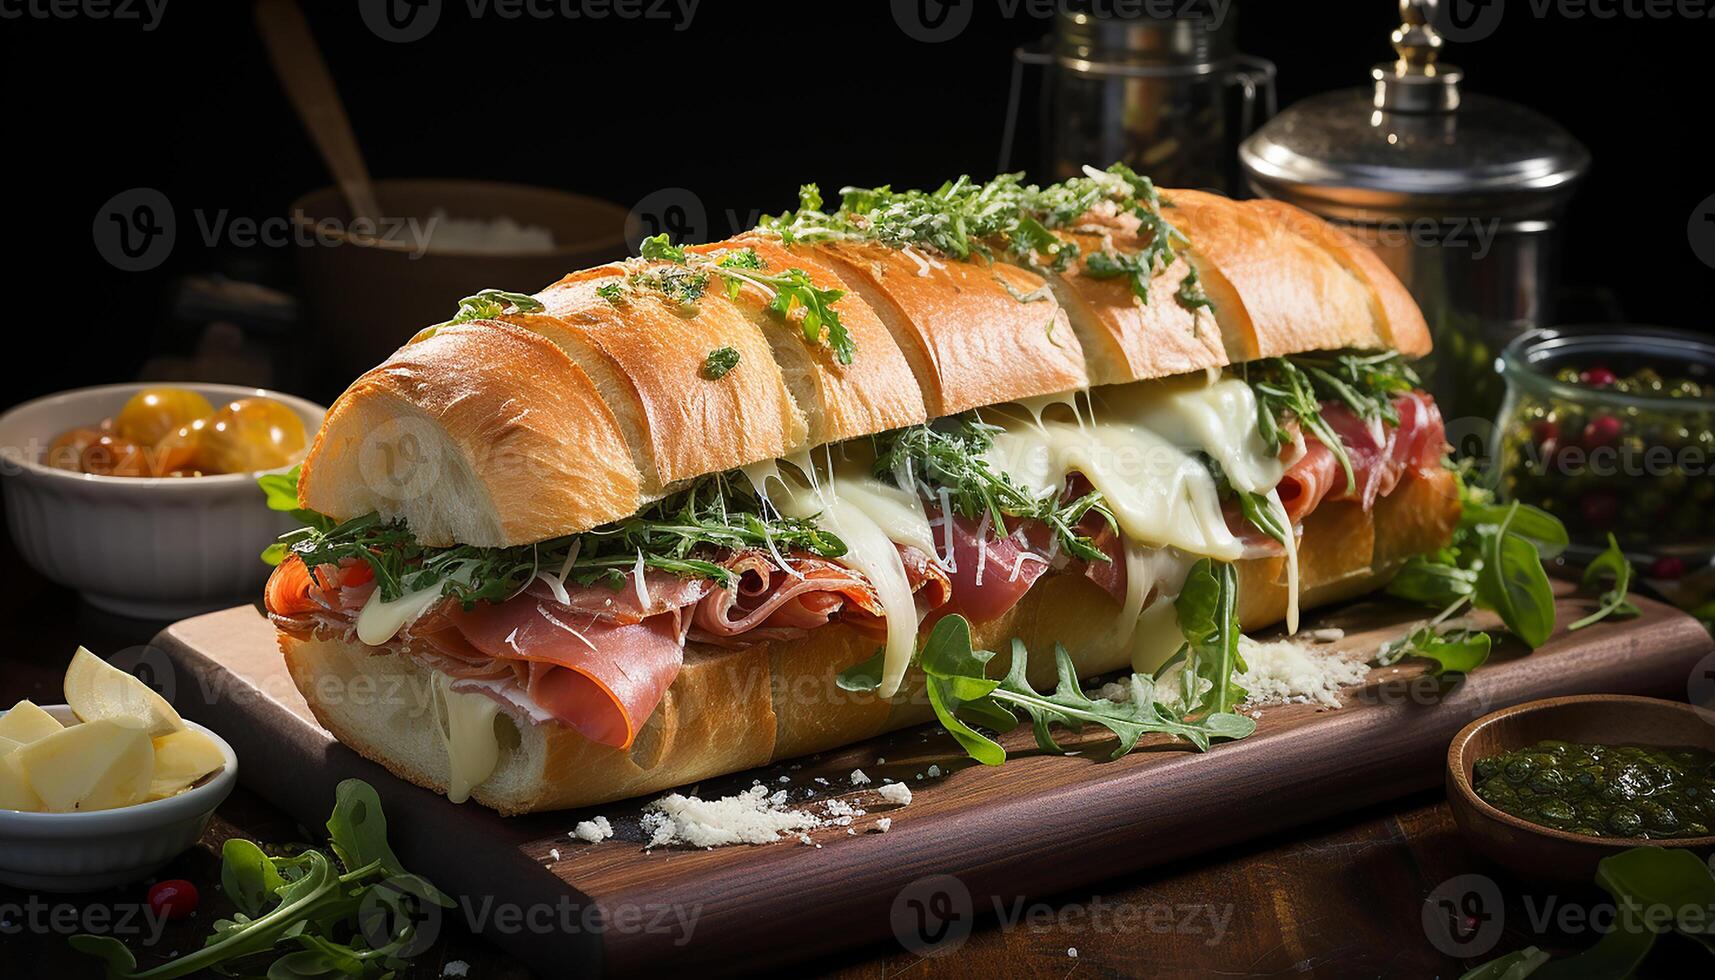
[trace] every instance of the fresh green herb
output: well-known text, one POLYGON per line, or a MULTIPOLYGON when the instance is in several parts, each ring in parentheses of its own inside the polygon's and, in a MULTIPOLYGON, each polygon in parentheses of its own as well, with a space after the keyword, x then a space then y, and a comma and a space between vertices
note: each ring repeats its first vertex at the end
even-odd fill
POLYGON ((1555 599, 1542 562, 1559 554, 1568 542, 1564 526, 1550 514, 1517 502, 1504 506, 1496 505, 1488 491, 1470 485, 1461 470, 1454 473, 1461 500, 1461 521, 1449 546, 1434 553, 1410 558, 1387 589, 1389 595, 1446 608, 1437 621, 1447 618, 1469 603, 1498 613, 1507 628, 1533 649, 1541 645, 1552 631, 1555 619, 1555 599))
POLYGON ((1063 502, 1060 494, 1049 492, 1039 497, 990 465, 985 455, 992 447, 997 428, 967 415, 944 420, 935 426, 923 425, 894 430, 876 437, 875 475, 893 479, 901 488, 914 493, 919 480, 934 490, 945 490, 956 513, 974 521, 987 513, 997 536, 1007 536, 1006 518, 1046 522, 1069 555, 1089 561, 1109 561, 1107 554, 1088 537, 1079 533, 1076 527, 1086 514, 1097 513, 1110 528, 1118 528, 1099 491, 1092 491, 1072 501, 1063 502))
POLYGON ((1119 741, 1110 758, 1117 758, 1133 750, 1143 735, 1154 731, 1183 738, 1204 751, 1214 738, 1243 738, 1255 730, 1254 720, 1230 713, 1213 713, 1197 721, 1178 720, 1156 703, 1152 680, 1137 674, 1131 678, 1131 697, 1121 704, 1084 695, 1073 662, 1063 647, 1056 646, 1057 686, 1052 695, 1039 694, 1027 680, 1028 653, 1021 641, 1013 640, 1009 673, 999 681, 987 678, 985 668, 993 652, 972 649, 969 624, 963 616, 951 615, 938 621, 918 656, 918 665, 924 672, 929 699, 939 721, 972 757, 987 765, 1000 765, 1006 758, 1005 749, 975 726, 1006 732, 1015 726, 1021 716, 1029 718, 1039 747, 1046 752, 1063 753, 1050 730, 1055 724, 1077 732, 1088 722, 1112 731, 1119 741))
POLYGON ((338 784, 335 810, 327 825, 335 858, 313 848, 291 857, 270 857, 251 841, 229 839, 222 849, 222 887, 238 909, 233 918, 218 920, 202 948, 149 970, 138 970, 135 956, 121 941, 110 936, 75 935, 68 942, 74 949, 103 960, 108 980, 164 980, 213 972, 227 975, 284 978, 335 976, 372 980, 394 976, 433 939, 417 933, 422 908, 454 908, 454 902, 421 877, 406 872, 386 842, 386 821, 374 789, 360 780, 349 779, 338 784))
POLYGON ((610 282, 597 287, 595 291, 599 297, 615 305, 623 305, 627 299, 627 291, 624 284, 620 282, 610 282))
POLYGON ((1234 566, 1204 558, 1193 565, 1174 607, 1186 643, 1183 675, 1187 696, 1185 700, 1193 715, 1205 712, 1216 714, 1228 712, 1245 699, 1247 693, 1237 682, 1237 675, 1247 668, 1239 650, 1241 631, 1237 610, 1237 575, 1234 566))
POLYGON ((1642 611, 1627 598, 1635 571, 1611 532, 1608 536, 1609 547, 1588 565, 1583 574, 1582 583, 1585 587, 1593 587, 1605 580, 1612 580, 1613 586, 1601 595, 1601 605, 1595 612, 1570 624, 1569 630, 1580 630, 1611 616, 1623 618, 1639 616, 1642 611))
MULTIPOLYGON (((1182 307, 1194 313, 1199 308, 1213 310, 1214 304, 1203 289, 1198 272, 1194 266, 1188 266, 1186 274, 1179 287, 1176 296, 1182 307)), ((1197 329, 1194 320, 1193 330, 1197 329)))
POLYGON ((1272 539, 1284 545, 1288 545, 1288 535, 1292 533, 1285 520, 1284 516, 1267 495, 1237 489, 1233 491, 1240 503, 1242 512, 1247 522, 1272 539))
POLYGON ((1430 673, 1436 677, 1446 673, 1470 673, 1486 662, 1491 650, 1492 638, 1481 631, 1459 630, 1443 632, 1434 625, 1428 625, 1384 646, 1376 659, 1377 664, 1389 666, 1409 657, 1425 658, 1435 663, 1430 673))
POLYGON ((489 288, 459 300, 457 312, 453 318, 437 326, 448 326, 478 319, 487 319, 497 317, 507 313, 509 307, 519 313, 540 313, 546 307, 531 295, 489 288))
MULTIPOLYGON (((798 210, 763 219, 760 229, 780 236, 785 242, 873 241, 895 248, 919 248, 960 260, 992 260, 1002 253, 1043 275, 1066 271, 1081 255, 1077 245, 1054 232, 1072 227, 1098 206, 1135 215, 1149 241, 1139 253, 1099 252, 1085 257, 1085 270, 1097 278, 1127 276, 1135 294, 1147 301, 1149 281, 1170 265, 1187 238, 1161 215, 1165 205, 1151 181, 1120 163, 1102 171, 1086 168, 1084 175, 1046 186, 1025 183, 1021 174, 1004 174, 981 184, 964 175, 931 191, 846 187, 837 210, 827 213, 819 189, 813 184, 801 188, 798 210)), ((1176 292, 1180 302, 1193 309, 1211 304, 1193 277, 1176 292)))
POLYGON ((738 249, 716 256, 688 252, 670 243, 665 233, 646 239, 642 247, 643 259, 671 263, 634 272, 626 279, 631 288, 658 291, 684 306, 693 306, 702 298, 712 276, 722 279, 730 296, 736 298, 746 284, 753 286, 768 296, 768 310, 785 323, 793 323, 794 315, 806 341, 813 345, 826 343, 840 364, 850 364, 855 354, 855 343, 833 306, 844 296, 844 290, 818 287, 804 269, 789 268, 779 273, 769 273, 754 249, 738 249))
POLYGON ((1362 420, 1396 426, 1399 421, 1393 397, 1420 385, 1418 377, 1397 351, 1374 354, 1345 353, 1329 356, 1300 356, 1268 359, 1245 365, 1244 372, 1257 398, 1259 429, 1267 445, 1276 453, 1290 440, 1286 426, 1291 419, 1334 454, 1346 478, 1346 493, 1354 492, 1356 484, 1350 457, 1341 440, 1322 416, 1323 401, 1343 402, 1362 420))
MULTIPOLYGON (((1532 946, 1466 972, 1460 980, 1522 980, 1528 976, 1544 980, 1574 980, 1578 978, 1630 977, 1639 975, 1660 934, 1674 932, 1715 954, 1715 939, 1706 912, 1715 905, 1715 871, 1691 850, 1641 845, 1600 860, 1594 882, 1609 894, 1616 919, 1594 946, 1578 954, 1550 963, 1549 955, 1532 946)), ((1663 975, 1679 975, 1675 969, 1663 975)))
POLYGON ((339 523, 306 511, 308 525, 282 536, 279 543, 311 568, 353 560, 365 561, 372 570, 383 600, 438 586, 442 594, 469 606, 479 601, 500 602, 518 593, 542 572, 584 585, 601 582, 617 589, 626 583, 626 573, 638 566, 731 585, 731 572, 708 555, 711 550, 759 548, 805 552, 830 559, 845 554, 845 544, 810 520, 767 514, 749 483, 740 473, 707 476, 648 506, 634 516, 584 532, 529 545, 501 548, 465 546, 438 548, 421 545, 401 521, 384 522, 374 514, 339 523))
POLYGON ((710 351, 705 361, 704 370, 704 376, 710 380, 718 380, 723 377, 740 363, 740 353, 736 348, 729 346, 723 346, 710 351))

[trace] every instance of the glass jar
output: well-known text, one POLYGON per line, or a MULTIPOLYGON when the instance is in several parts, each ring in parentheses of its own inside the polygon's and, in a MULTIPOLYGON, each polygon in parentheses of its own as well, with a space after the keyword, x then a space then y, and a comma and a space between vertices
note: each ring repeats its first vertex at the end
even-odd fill
POLYGON ((1531 331, 1510 342, 1500 358, 1507 394, 1498 420, 1499 452, 1490 474, 1500 498, 1536 505, 1562 519, 1571 534, 1573 557, 1588 557, 1605 548, 1611 532, 1627 552, 1670 561, 1656 563, 1671 568, 1703 562, 1715 554, 1715 344, 1697 335, 1660 328, 1609 325, 1531 331))

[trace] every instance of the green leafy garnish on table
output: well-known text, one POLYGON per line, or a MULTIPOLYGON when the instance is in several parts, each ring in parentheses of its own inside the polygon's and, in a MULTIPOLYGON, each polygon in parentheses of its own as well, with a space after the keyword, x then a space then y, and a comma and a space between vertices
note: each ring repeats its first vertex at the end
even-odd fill
POLYGON ((1611 898, 1615 913, 1613 926, 1589 950, 1558 960, 1534 946, 1508 954, 1465 973, 1460 980, 1583 980, 1630 977, 1643 965, 1660 935, 1672 933, 1691 940, 1715 955, 1715 926, 1708 913, 1715 905, 1715 875, 1707 864, 1690 850, 1647 846, 1629 849, 1599 861, 1595 881, 1611 898))
POLYGON ((1179 736, 1204 751, 1215 738, 1243 738, 1256 729, 1254 720, 1227 712, 1214 712, 1196 720, 1182 720, 1158 702, 1151 678, 1134 674, 1130 681, 1130 697, 1122 702, 1088 698, 1080 685, 1075 664, 1064 648, 1056 644, 1057 686, 1052 694, 1038 693, 1026 679, 1029 655, 1022 641, 1012 641, 1009 671, 1002 679, 988 679, 985 668, 995 653, 972 648, 969 621, 955 614, 938 621, 916 659, 924 674, 929 700, 938 720, 974 759, 991 766, 1005 762, 1006 750, 976 726, 1004 733, 1028 718, 1039 747, 1045 752, 1064 753, 1050 730, 1055 724, 1077 733, 1086 723, 1106 728, 1119 739, 1111 759, 1131 752, 1143 735, 1153 732, 1179 736))
POLYGON ((419 918, 437 921, 429 907, 454 908, 454 902, 421 877, 406 872, 387 842, 385 817, 375 790, 362 780, 349 779, 338 784, 334 811, 327 823, 333 857, 312 848, 290 856, 270 856, 251 840, 229 839, 222 849, 222 889, 237 908, 232 918, 217 920, 203 947, 148 970, 138 970, 135 955, 117 938, 84 934, 69 938, 72 948, 103 960, 108 980, 166 980, 212 972, 238 977, 299 978, 337 976, 358 979, 392 977, 435 937, 418 932, 419 918))
POLYGON ((1641 609, 1628 599, 1631 582, 1635 573, 1633 567, 1619 546, 1614 534, 1608 533, 1609 547, 1588 565, 1582 576, 1582 584, 1586 587, 1594 587, 1605 581, 1612 581, 1612 586, 1601 594, 1599 609, 1569 625, 1569 630, 1580 630, 1609 617, 1624 618, 1635 617, 1641 614, 1641 609))
POLYGON ((1225 714, 1244 700, 1248 693, 1237 683, 1236 676, 1248 668, 1238 650, 1241 631, 1237 607, 1237 571, 1233 565, 1202 558, 1193 566, 1174 605, 1180 628, 1186 639, 1183 674, 1188 694, 1185 700, 1194 713, 1225 714), (1198 696, 1198 688, 1207 692, 1198 696))
POLYGON ((1389 595, 1443 609, 1428 626, 1384 650, 1380 662, 1388 664, 1413 654, 1435 660, 1443 670, 1461 670, 1456 664, 1476 662, 1479 651, 1486 658, 1489 644, 1474 639, 1478 635, 1466 629, 1443 633, 1439 625, 1470 606, 1497 612, 1506 628, 1533 650, 1547 640, 1555 624, 1555 598, 1542 562, 1562 554, 1569 540, 1564 526, 1552 515, 1523 503, 1496 504, 1488 491, 1470 486, 1462 472, 1453 472, 1461 498, 1461 518, 1450 545, 1435 552, 1409 558, 1386 589, 1389 595))

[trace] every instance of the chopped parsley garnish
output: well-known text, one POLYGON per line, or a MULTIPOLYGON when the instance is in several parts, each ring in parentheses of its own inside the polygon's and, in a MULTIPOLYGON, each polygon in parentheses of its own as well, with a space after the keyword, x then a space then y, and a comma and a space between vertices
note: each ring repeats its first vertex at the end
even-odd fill
POLYGON ((708 354, 704 366, 704 376, 710 380, 718 380, 723 377, 740 363, 740 352, 735 348, 728 345, 711 350, 708 354))

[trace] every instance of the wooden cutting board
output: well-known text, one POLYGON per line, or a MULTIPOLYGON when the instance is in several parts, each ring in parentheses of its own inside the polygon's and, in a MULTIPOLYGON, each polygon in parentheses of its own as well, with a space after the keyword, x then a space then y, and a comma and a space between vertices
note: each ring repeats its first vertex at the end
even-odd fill
MULTIPOLYGON (((280 662, 272 628, 255 607, 238 608, 185 620, 156 638, 175 664, 176 705, 232 741, 245 784, 314 829, 326 821, 337 781, 356 775, 375 785, 385 803, 394 844, 404 863, 461 900, 457 915, 547 976, 685 969, 751 970, 896 937, 909 947, 1021 901, 1217 848, 1440 784, 1448 740, 1467 722, 1497 708, 1536 698, 1596 691, 1685 698, 1692 673, 1713 646, 1697 622, 1663 604, 1639 598, 1642 617, 1555 636, 1534 655, 1503 642, 1487 665, 1461 682, 1438 683, 1415 664, 1372 670, 1365 684, 1345 690, 1340 710, 1297 704, 1262 709, 1255 735, 1204 754, 1158 745, 1106 762, 1111 743, 1097 732, 1068 742, 1083 749, 1071 757, 1040 755, 1026 730, 1002 739, 1012 757, 1003 768, 973 764, 932 726, 700 785, 704 798, 736 793, 758 780, 816 808, 835 795, 868 812, 850 826, 813 831, 810 840, 717 849, 642 849, 640 801, 510 819, 410 786, 337 744, 316 724, 280 662), (915 799, 899 808, 849 784, 859 767, 879 784, 887 777, 909 784, 915 799), (576 820, 608 816, 619 836, 594 846, 568 839, 576 820), (882 816, 893 819, 890 832, 875 832, 882 816)), ((1421 609, 1368 601, 1320 614, 1312 625, 1346 630, 1334 648, 1369 654, 1422 617, 1421 609)), ((1591 607, 1561 583, 1560 623, 1571 622, 1591 607)))

